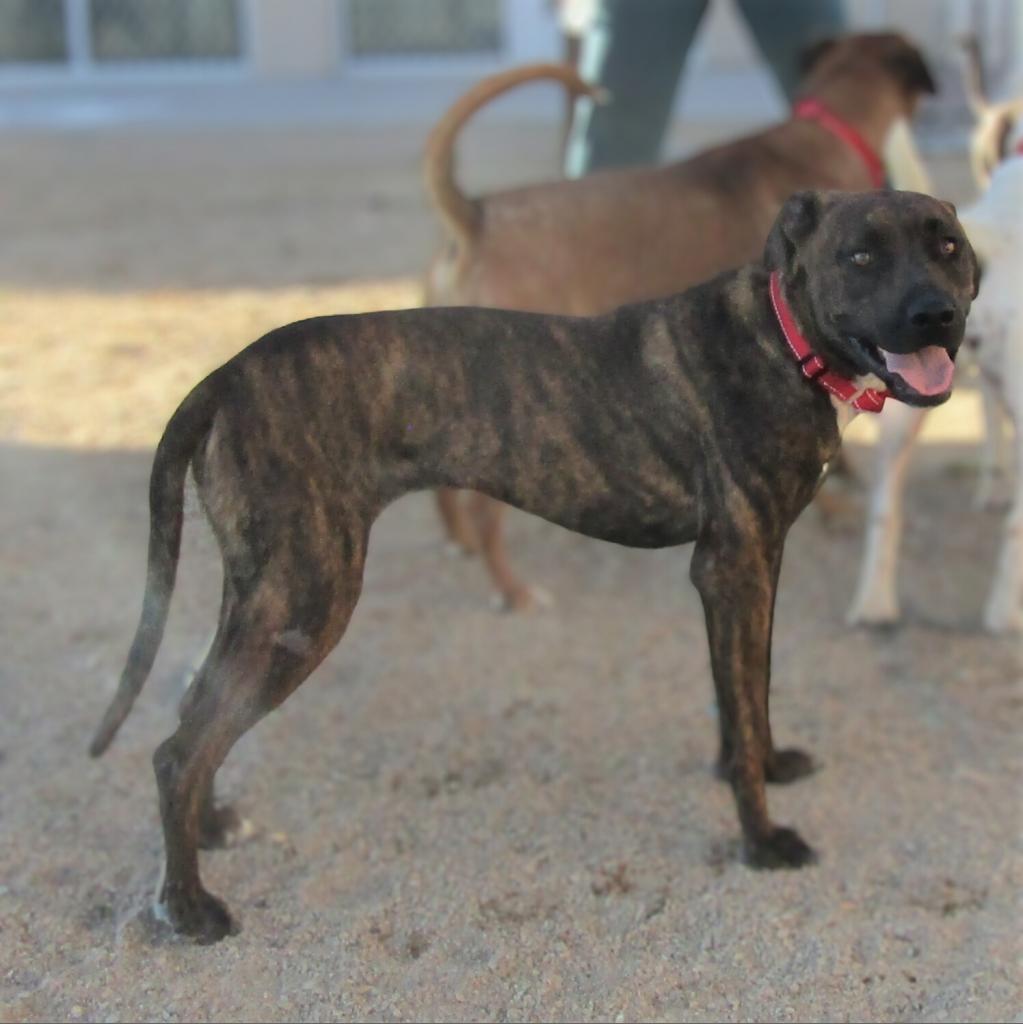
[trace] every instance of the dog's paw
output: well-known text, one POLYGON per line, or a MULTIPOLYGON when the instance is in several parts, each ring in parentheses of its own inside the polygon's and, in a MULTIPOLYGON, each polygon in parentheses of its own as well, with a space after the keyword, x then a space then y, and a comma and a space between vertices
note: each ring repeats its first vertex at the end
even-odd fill
POLYGON ((812 757, 806 752, 798 748, 787 748, 779 750, 775 750, 768 760, 766 766, 766 779, 769 783, 784 784, 789 783, 813 773, 817 767, 812 757))
POLYGON ((744 844, 744 859, 748 866, 759 869, 792 869, 799 868, 815 863, 818 858, 814 850, 799 835, 795 830, 783 827, 775 827, 770 833, 755 840, 746 840, 744 844))
POLYGON ((229 848, 240 844, 255 834, 255 828, 251 821, 241 816, 230 805, 217 805, 203 811, 200 819, 198 844, 200 848, 208 850, 229 848))
POLYGON ((1023 633, 1023 607, 1017 604, 1004 607, 1005 603, 991 602, 985 610, 983 618, 983 624, 985 631, 992 634, 999 635, 1018 633, 1023 633))
POLYGON ((471 558, 478 554, 478 546, 468 543, 449 539, 444 541, 442 549, 444 556, 452 558, 471 558))
POLYGON ((900 624, 901 612, 896 601, 857 601, 849 610, 846 616, 846 624, 852 627, 857 627, 887 631, 897 628, 900 624))
POLYGON ((177 934, 190 938, 202 946, 212 944, 230 935, 237 935, 240 930, 223 902, 201 888, 196 899, 177 897, 165 898, 153 905, 153 912, 158 919, 170 925, 177 934))

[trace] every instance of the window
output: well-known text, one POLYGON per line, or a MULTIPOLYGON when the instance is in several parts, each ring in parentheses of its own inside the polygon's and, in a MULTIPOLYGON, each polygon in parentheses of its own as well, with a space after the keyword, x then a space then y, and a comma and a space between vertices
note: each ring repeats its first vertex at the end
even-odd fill
POLYGON ((497 52, 501 44, 499 0, 360 0, 348 0, 350 52, 359 55, 410 55, 497 52))
POLYGON ((12 63, 65 62, 68 57, 64 7, 63 0, 0 0, 0 63, 12 63))
POLYGON ((78 67, 127 61, 218 61, 238 59, 242 49, 239 7, 244 0, 0 0, 0 64, 40 64, 48 62, 78 67))
POLYGON ((239 23, 236 0, 89 0, 89 27, 93 60, 104 62, 124 60, 183 60, 234 59, 240 54, 239 23))

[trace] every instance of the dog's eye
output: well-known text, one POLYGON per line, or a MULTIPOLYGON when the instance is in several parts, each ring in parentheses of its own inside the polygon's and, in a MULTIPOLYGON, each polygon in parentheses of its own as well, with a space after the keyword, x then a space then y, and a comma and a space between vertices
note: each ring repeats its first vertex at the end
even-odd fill
POLYGON ((944 256, 952 256, 956 254, 958 250, 958 243, 956 239, 950 237, 942 240, 940 247, 941 254, 944 256))
POLYGON ((871 263, 873 258, 871 253, 866 251, 857 251, 850 257, 852 262, 859 267, 866 267, 871 263))

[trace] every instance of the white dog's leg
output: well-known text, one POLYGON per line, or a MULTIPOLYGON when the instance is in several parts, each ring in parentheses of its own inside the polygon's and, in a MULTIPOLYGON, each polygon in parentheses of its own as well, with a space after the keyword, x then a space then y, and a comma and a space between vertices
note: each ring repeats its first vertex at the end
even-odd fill
POLYGON ((1023 632, 1023 483, 1023 444, 1017 432, 1017 476, 1014 500, 1005 523, 1003 538, 998 556, 993 585, 986 604, 983 620, 986 630, 996 633, 1018 631, 1023 632))
POLYGON ((979 510, 990 510, 997 502, 997 492, 1007 461, 1007 444, 1002 402, 1003 397, 999 389, 982 373, 979 380, 984 420, 985 435, 983 441, 981 462, 974 499, 974 507, 979 510))
POLYGON ((985 628, 993 632, 1023 631, 1023 347, 1019 344, 1008 344, 1005 353, 1006 368, 1004 399, 1015 428, 1014 451, 1015 484, 1013 501, 1006 520, 992 588, 985 608, 983 620, 985 628))
POLYGON ((881 430, 872 485, 864 550, 858 587, 846 620, 851 624, 877 625, 897 622, 899 615, 896 575, 898 552, 902 528, 902 501, 905 475, 913 442, 921 427, 926 411, 899 403, 890 403, 882 415, 881 430))

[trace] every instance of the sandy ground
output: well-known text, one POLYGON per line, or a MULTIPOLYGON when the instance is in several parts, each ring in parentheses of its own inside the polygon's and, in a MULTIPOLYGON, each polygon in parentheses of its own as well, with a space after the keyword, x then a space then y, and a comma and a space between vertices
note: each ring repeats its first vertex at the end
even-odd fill
MULTIPOLYGON (((737 862, 737 825, 729 791, 710 777, 716 730, 700 606, 687 580, 688 551, 636 552, 585 539, 523 515, 509 517, 510 544, 523 568, 557 596, 555 609, 525 616, 495 615, 480 566, 443 557, 429 496, 411 496, 389 509, 374 530, 364 595, 343 644, 298 694, 238 745, 221 774, 221 788, 257 826, 244 846, 202 857, 205 881, 240 917, 242 934, 206 950, 171 939, 147 913, 162 849, 149 755, 173 726, 179 681, 214 622, 220 577, 214 544, 199 516, 190 514, 172 620, 151 681, 109 755, 91 763, 84 748, 121 667, 142 593, 150 448, 186 388, 267 327, 311 313, 410 304, 435 230, 417 189, 418 133, 324 131, 7 136, 2 147, 0 282, 0 644, 0 1020, 760 1019, 982 1020, 1019 1018, 1021 1001, 1020 656, 1018 641, 990 639, 976 629, 1001 519, 969 508, 976 463, 976 401, 967 390, 933 416, 909 497, 904 582, 909 622, 889 635, 849 631, 841 625, 856 573, 862 494, 831 524, 812 509, 795 528, 782 576, 774 656, 776 735, 812 748, 823 765, 818 775, 770 795, 775 818, 798 826, 823 855, 819 866, 799 873, 756 874, 737 862)), ((510 125, 475 133, 466 151, 471 180, 483 184, 545 176, 554 169, 554 141, 548 128, 510 125)), ((965 195, 962 165, 939 167, 951 195, 965 195)), ((852 457, 864 470, 870 449, 858 444, 852 457)))

